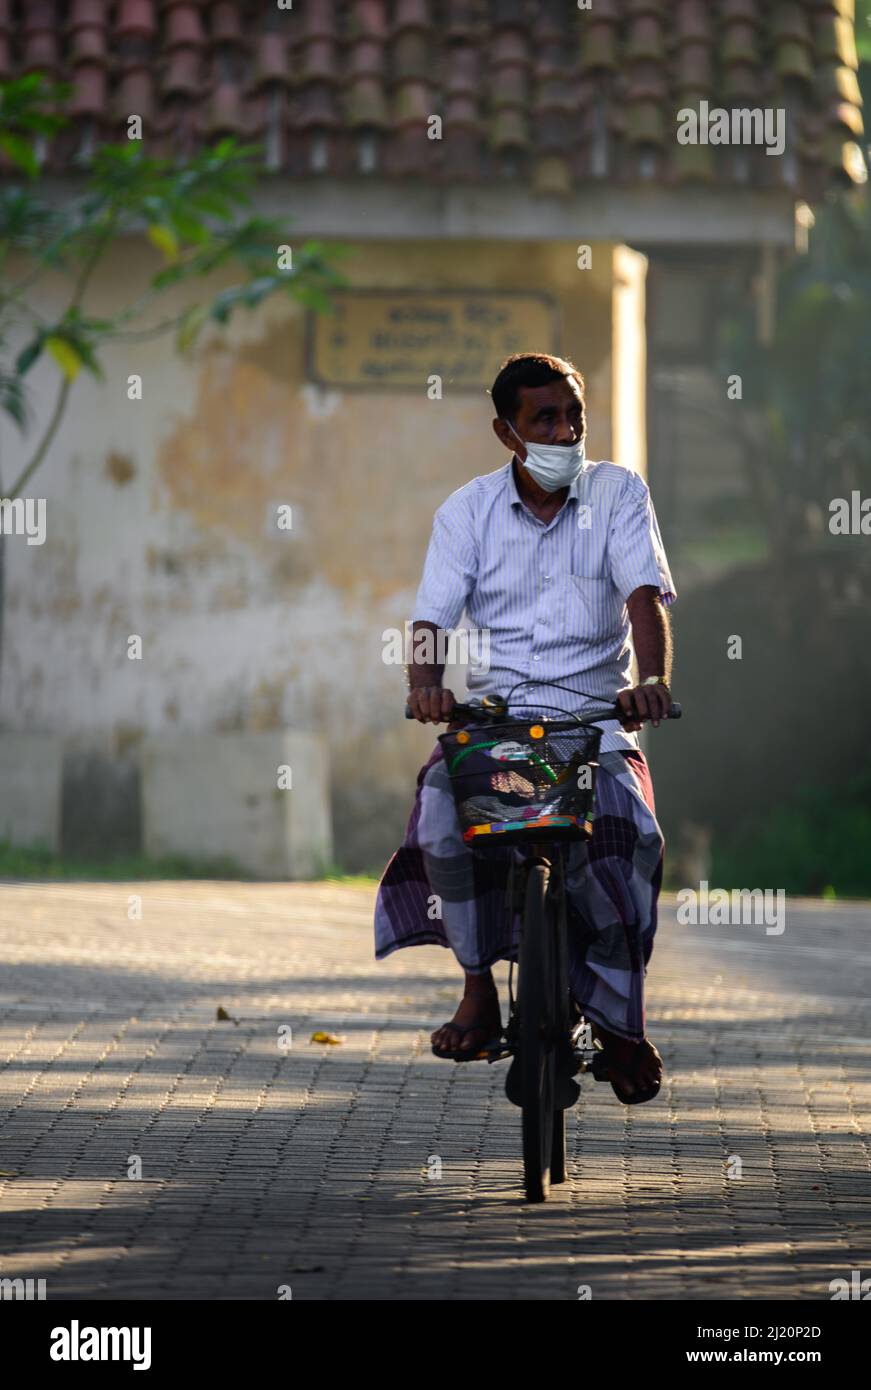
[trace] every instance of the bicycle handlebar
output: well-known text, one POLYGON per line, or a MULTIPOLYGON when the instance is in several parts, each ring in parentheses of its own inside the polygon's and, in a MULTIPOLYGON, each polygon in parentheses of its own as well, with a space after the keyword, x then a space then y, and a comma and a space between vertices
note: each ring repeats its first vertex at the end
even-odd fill
MULTIPOLYGON (((640 719, 644 722, 650 716, 627 716, 620 703, 616 702, 605 710, 588 715, 565 720, 547 720, 552 732, 564 731, 579 727, 585 727, 611 719, 617 719, 621 723, 627 720, 634 722, 640 719)), ((500 713, 482 706, 455 702, 446 723, 454 722, 457 718, 479 723, 498 723, 517 722, 522 716, 510 716, 506 710, 500 713)), ((664 717, 668 719, 678 719, 682 717, 682 706, 674 701, 669 707, 664 717)), ((407 704, 405 710, 405 719, 412 719, 416 718, 407 704)))

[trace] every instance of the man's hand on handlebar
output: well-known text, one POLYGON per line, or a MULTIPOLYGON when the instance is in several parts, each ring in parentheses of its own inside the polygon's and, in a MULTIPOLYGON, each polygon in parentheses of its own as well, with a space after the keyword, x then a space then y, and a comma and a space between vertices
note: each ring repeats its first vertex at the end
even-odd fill
POLYGON ((431 723, 449 722, 452 709, 456 702, 453 692, 440 686, 414 688, 408 692, 407 704, 416 720, 423 723, 431 723))
POLYGON ((661 684, 655 685, 641 685, 618 692, 617 702, 626 715, 619 720, 625 731, 632 732, 639 730, 645 720, 650 720, 654 727, 658 727, 660 720, 667 717, 667 712, 672 702, 672 698, 668 690, 661 684))

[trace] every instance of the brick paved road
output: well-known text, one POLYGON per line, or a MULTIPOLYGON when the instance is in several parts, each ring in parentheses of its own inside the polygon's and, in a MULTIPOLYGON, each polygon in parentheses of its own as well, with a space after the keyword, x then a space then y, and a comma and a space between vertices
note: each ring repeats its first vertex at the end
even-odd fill
POLYGON ((766 937, 763 927, 679 927, 666 906, 649 979, 650 1031, 666 1061, 669 1082, 655 1103, 629 1109, 589 1079, 570 1119, 570 1181, 545 1206, 527 1207, 520 1198, 519 1113, 503 1096, 505 1064, 457 1066, 431 1056, 427 1034, 453 1012, 458 976, 449 954, 434 947, 406 950, 377 965, 371 955, 371 892, 343 885, 172 884, 0 886, 0 1276, 46 1277, 49 1297, 273 1298, 288 1284, 294 1299, 399 1298, 575 1299, 582 1284, 597 1298, 827 1298, 830 1278, 858 1269, 870 1275, 871 911, 862 907, 789 903, 785 934, 766 937), (332 1029, 345 1041, 325 1048, 307 1041, 315 1028, 332 1029), (127 920, 130 892, 143 895, 143 920, 127 920), (741 1159, 742 1178, 726 1177, 730 1155, 741 1159), (293 1029, 290 1050, 278 1047, 283 1025, 293 1029), (441 1159, 442 1177, 428 1176, 430 1157, 441 1159), (215 1020, 220 1005, 239 1022, 215 1020))

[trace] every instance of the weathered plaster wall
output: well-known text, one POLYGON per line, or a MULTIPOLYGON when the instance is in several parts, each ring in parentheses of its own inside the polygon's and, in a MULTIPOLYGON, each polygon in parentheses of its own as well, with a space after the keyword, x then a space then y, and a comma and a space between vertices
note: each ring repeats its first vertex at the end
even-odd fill
MULTIPOLYGON (((434 510, 452 489, 507 459, 491 431, 488 397, 447 391, 442 402, 403 392, 323 392, 304 380, 303 313, 285 300, 237 318, 224 338, 205 340, 190 358, 180 359, 168 340, 126 343, 108 356, 106 384, 76 383, 62 429, 28 494, 48 499, 48 533, 44 547, 8 538, 6 628, 0 680, 0 719, 6 729, 61 732, 130 754, 144 732, 254 730, 283 726, 327 730, 332 748, 335 835, 341 861, 349 868, 377 865, 390 852, 407 816, 415 772, 432 747, 432 733, 402 721, 403 670, 382 663, 382 632, 409 617, 434 510), (293 506, 293 531, 277 533, 269 515, 279 501, 293 506), (127 400, 127 376, 143 375, 144 400, 127 400), (143 661, 128 660, 127 640, 132 632, 143 637, 143 661)), ((588 379, 589 457, 610 457, 612 433, 614 247, 595 246, 592 270, 579 271, 574 244, 454 243, 363 244, 345 272, 357 287, 541 290, 557 299, 563 325, 558 349, 574 357, 588 379)), ((151 248, 134 241, 115 248, 89 306, 95 314, 128 301, 153 263, 151 248)), ((45 418, 57 387, 57 369, 43 363, 32 380, 41 418, 45 418)), ((25 454, 7 426, 3 430, 3 479, 10 482, 25 454)), ((644 280, 635 268, 636 315, 644 280)), ((624 376, 625 411, 635 410, 624 376)))

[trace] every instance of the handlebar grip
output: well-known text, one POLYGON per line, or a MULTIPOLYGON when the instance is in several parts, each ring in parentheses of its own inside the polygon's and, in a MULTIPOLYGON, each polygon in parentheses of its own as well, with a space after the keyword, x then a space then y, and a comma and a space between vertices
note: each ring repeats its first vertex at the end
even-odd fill
MULTIPOLYGON (((466 705, 461 702, 455 702, 448 720, 452 720, 456 717, 467 717, 471 719, 475 717, 477 710, 466 705)), ((414 719, 415 717, 408 705, 406 705, 404 715, 406 719, 414 719)))
MULTIPOLYGON (((471 706, 459 701, 455 701, 450 714, 445 722, 451 722, 458 718, 466 718, 472 721, 481 718, 482 714, 486 717, 488 712, 476 706, 471 706)), ((411 719, 415 718, 407 703, 405 709, 405 719, 411 719)))
MULTIPOLYGON (((673 702, 670 706, 666 714, 666 718, 671 719, 678 719, 682 717, 682 708, 679 703, 673 702)), ((408 720, 416 718, 407 704, 405 707, 404 717, 408 720)), ((458 702, 454 708, 459 712, 461 716, 467 712, 466 707, 458 702)))

